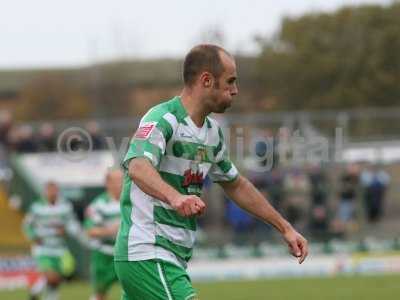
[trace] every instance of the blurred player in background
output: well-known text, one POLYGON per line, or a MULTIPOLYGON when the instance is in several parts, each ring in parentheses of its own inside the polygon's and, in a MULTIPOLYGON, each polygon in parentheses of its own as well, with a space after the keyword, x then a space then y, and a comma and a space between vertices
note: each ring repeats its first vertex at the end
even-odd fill
POLYGON ((154 107, 143 117, 132 141, 123 163, 125 170, 124 185, 121 197, 121 224, 115 248, 115 267, 124 292, 123 299, 136 300, 191 300, 198 299, 185 268, 192 255, 192 250, 195 240, 196 218, 205 212, 205 204, 200 197, 204 180, 207 175, 215 182, 220 183, 227 195, 241 207, 262 220, 273 225, 281 233, 291 252, 302 264, 308 253, 307 241, 275 210, 258 190, 245 178, 241 175, 228 157, 228 152, 221 128, 216 121, 209 117, 209 113, 223 113, 231 104, 238 91, 236 83, 237 76, 234 58, 222 48, 212 45, 201 45, 192 49, 186 57, 183 69, 184 87, 181 95, 154 107))
POLYGON ((58 288, 64 277, 69 276, 73 273, 75 267, 74 260, 67 247, 66 242, 67 234, 76 236, 80 234, 80 228, 79 224, 76 220, 71 204, 60 197, 58 185, 53 182, 47 182, 45 185, 43 198, 33 203, 24 221, 24 231, 33 244, 32 249, 32 254, 36 262, 39 271, 42 275, 41 279, 33 284, 30 291, 30 300, 37 300, 44 289, 43 300, 55 300, 59 299, 58 288))
POLYGON ((93 200, 86 210, 85 226, 87 234, 91 240, 90 244, 92 249, 91 258, 91 276, 94 293, 91 300, 105 300, 106 294, 114 282, 118 280, 115 273, 114 266, 114 261, 113 250, 116 236, 118 231, 120 220, 120 212, 119 199, 122 187, 123 174, 121 170, 110 170, 106 175, 105 185, 107 190, 93 200))

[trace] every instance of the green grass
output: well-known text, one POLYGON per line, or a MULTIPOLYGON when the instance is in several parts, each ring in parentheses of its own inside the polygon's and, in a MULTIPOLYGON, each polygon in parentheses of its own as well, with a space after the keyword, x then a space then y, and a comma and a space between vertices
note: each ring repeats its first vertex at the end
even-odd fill
MULTIPOLYGON (((388 275, 386 276, 357 276, 326 278, 281 279, 250 281, 223 282, 195 284, 201 300, 262 300, 266 299, 277 300, 348 300, 397 300, 400 296, 400 275, 388 275)), ((90 286, 86 283, 70 283, 63 286, 60 300, 65 300, 72 299, 77 300, 89 298, 90 290, 90 286)), ((0 299, 15 300, 21 300, 26 299, 26 291, 19 290, 12 292, 0 292, 0 299)), ((116 285, 111 292, 109 300, 119 300, 120 291, 116 285)))

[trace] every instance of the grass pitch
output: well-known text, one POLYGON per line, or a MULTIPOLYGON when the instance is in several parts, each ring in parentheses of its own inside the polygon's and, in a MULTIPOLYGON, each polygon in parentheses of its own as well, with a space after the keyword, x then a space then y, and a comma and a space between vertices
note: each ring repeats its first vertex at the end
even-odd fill
MULTIPOLYGON (((400 275, 386 275, 384 276, 347 276, 328 278, 274 279, 269 280, 247 281, 228 282, 200 283, 194 285, 198 291, 201 300, 291 300, 375 300, 396 300, 400 299, 400 275)), ((62 288, 60 300, 67 300, 72 299, 77 300, 84 299, 89 299, 90 291, 90 287, 88 283, 82 282, 66 283, 62 288)), ((9 300, 22 300, 27 299, 27 293, 23 290, 5 292, 0 290, 0 299, 9 300)), ((120 300, 120 294, 119 286, 115 286, 112 290, 108 298, 111 300, 120 300)))

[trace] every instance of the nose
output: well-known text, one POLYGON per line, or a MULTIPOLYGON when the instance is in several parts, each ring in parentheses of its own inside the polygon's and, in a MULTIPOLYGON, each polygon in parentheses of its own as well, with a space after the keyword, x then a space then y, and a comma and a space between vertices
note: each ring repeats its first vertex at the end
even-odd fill
POLYGON ((235 84, 232 89, 231 92, 231 96, 236 96, 238 93, 238 88, 236 84, 235 84))

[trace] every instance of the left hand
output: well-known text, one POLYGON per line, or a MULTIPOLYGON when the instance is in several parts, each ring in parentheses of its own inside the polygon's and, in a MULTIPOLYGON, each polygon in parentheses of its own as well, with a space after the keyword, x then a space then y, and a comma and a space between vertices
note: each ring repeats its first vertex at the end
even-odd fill
POLYGON ((302 264, 309 253, 308 244, 307 240, 299 233, 294 229, 292 228, 282 235, 288 245, 289 250, 292 255, 298 258, 299 264, 302 264))

